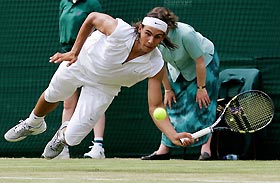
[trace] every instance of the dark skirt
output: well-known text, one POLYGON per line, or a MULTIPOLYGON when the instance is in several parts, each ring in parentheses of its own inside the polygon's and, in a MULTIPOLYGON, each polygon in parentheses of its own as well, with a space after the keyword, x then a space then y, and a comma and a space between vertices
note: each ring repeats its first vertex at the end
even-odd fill
MULTIPOLYGON (((204 108, 200 109, 196 101, 197 83, 196 79, 190 81, 186 81, 181 74, 175 83, 169 78, 170 83, 173 90, 176 96, 177 102, 172 104, 172 110, 167 106, 167 111, 169 115, 172 124, 177 132, 186 132, 193 133, 199 130, 209 126, 215 122, 216 118, 216 114, 217 100, 220 86, 219 85, 218 76, 219 78, 219 57, 215 51, 212 61, 207 65, 206 70, 206 88, 211 101, 208 108, 202 107, 204 108)), ((177 147, 162 133, 162 139, 161 143, 169 147, 177 147)), ((199 141, 194 143, 190 147, 196 146, 204 144, 208 141, 210 134, 200 138, 199 141)))

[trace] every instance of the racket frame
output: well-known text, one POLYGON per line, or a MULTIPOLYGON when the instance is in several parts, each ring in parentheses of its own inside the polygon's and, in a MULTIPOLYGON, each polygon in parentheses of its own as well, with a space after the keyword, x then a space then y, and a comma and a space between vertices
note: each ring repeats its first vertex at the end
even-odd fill
MULTIPOLYGON (((217 126, 223 117, 226 111, 233 101, 239 96, 245 94, 243 93, 254 92, 259 92, 266 96, 270 101, 272 105, 272 116, 270 120, 270 121, 266 122, 268 123, 262 127, 262 128, 258 129, 259 131, 261 129, 268 125, 272 120, 274 113, 274 106, 272 101, 270 97, 265 93, 261 91, 257 90, 249 90, 244 92, 243 92, 235 96, 228 102, 220 115, 216 121, 210 126, 196 132, 192 134, 191 134, 193 139, 195 139, 195 140, 201 137, 210 133, 213 133, 215 130, 215 126, 217 126)), ((256 130, 251 130, 247 132, 243 131, 239 131, 239 133, 252 133, 256 131, 258 130, 256 130)), ((184 141, 185 140, 189 140, 189 138, 181 138, 180 140, 182 144, 184 141)), ((227 129, 231 129, 230 127, 227 129)))

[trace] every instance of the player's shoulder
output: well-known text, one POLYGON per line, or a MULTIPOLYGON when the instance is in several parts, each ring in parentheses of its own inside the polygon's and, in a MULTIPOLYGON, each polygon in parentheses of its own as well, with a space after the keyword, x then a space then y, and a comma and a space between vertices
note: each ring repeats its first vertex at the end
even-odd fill
POLYGON ((112 37, 114 37, 117 36, 115 37, 130 39, 133 34, 135 29, 129 24, 120 18, 116 18, 115 20, 117 24, 115 29, 111 36, 112 37))

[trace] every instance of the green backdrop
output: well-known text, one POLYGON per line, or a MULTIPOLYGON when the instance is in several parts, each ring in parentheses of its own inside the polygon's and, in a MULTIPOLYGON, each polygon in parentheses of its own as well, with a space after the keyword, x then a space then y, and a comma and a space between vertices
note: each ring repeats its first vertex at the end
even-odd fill
MULTIPOLYGON (((139 20, 151 9, 156 6, 166 6, 175 12, 179 17, 181 21, 192 25, 195 29, 214 42, 221 60, 221 69, 230 68, 256 68, 260 70, 262 78, 262 90, 271 96, 275 104, 276 113, 273 122, 265 129, 257 133, 256 151, 258 159, 280 159, 280 143, 279 100, 280 82, 279 78, 280 64, 280 1, 276 0, 265 1, 261 0, 147 0, 140 1, 122 0, 101 0, 105 12, 115 17, 120 17, 131 23, 139 20)), ((62 105, 47 117, 48 129, 46 133, 15 143, 9 143, 4 140, 3 136, 5 132, 22 118, 26 118, 29 114, 41 93, 46 87, 57 66, 48 62, 49 56, 59 50, 58 23, 58 11, 59 1, 17 0, 2 0, 0 6, 0 75, 0 120, 1 124, 0 133, 0 157, 40 157, 45 145, 51 138, 60 125, 62 105)), ((144 81, 128 89, 123 87, 123 92, 118 96, 106 113, 107 118, 104 144, 106 157, 137 157, 154 152, 160 143, 160 133, 153 123, 148 114, 146 90, 148 84, 144 81)), ((89 150, 88 147, 91 143, 92 133, 78 146, 71 148, 71 156, 80 157, 89 150)), ((187 149, 187 159, 198 158, 199 148, 187 149)), ((183 149, 178 149, 171 152, 176 158, 181 156, 183 149)))

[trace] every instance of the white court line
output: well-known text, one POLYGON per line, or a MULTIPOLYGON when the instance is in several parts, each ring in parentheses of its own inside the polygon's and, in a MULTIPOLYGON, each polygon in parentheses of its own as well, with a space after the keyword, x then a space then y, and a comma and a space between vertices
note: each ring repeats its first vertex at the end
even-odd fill
POLYGON ((24 180, 61 180, 64 178, 48 178, 44 177, 46 178, 42 177, 41 178, 27 177, 0 177, 0 179, 9 179, 24 180))
POLYGON ((117 179, 111 178, 113 179, 107 178, 87 178, 82 180, 93 181, 101 181, 99 180, 106 181, 129 181, 129 179, 125 179, 115 178, 117 179))
MULTIPOLYGON (((167 179, 149 179, 146 181, 169 181, 176 182, 174 181, 181 182, 193 182, 214 183, 280 183, 279 181, 254 181, 256 180, 249 181, 243 180, 245 181, 237 180, 206 180, 188 179, 171 179, 165 178, 167 179)), ((85 180, 96 181, 101 180, 106 181, 113 181, 111 180, 118 181, 128 181, 131 179, 118 179, 100 178, 85 178, 87 179, 82 179, 85 180)))
POLYGON ((191 179, 187 179, 189 180, 185 180, 183 181, 190 182, 202 182, 217 183, 280 183, 279 181, 257 181, 253 180, 255 181, 237 180, 203 180, 191 179))
MULTIPOLYGON (((150 179, 146 181, 152 180, 163 181, 169 181, 188 182, 196 182, 218 183, 280 183, 279 181, 258 181, 236 180, 206 180, 188 179, 170 179, 166 178, 168 179, 150 179)), ((32 177, 0 177, 0 179, 7 179, 26 180, 65 180, 65 178, 56 178, 38 177, 40 178, 32 177)), ((95 177, 97 178, 82 178, 82 180, 97 181, 118 181, 120 182, 124 181, 128 181, 131 179, 113 178, 101 178, 95 177)))

